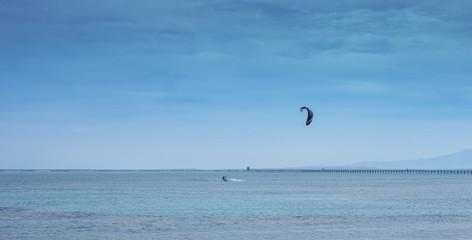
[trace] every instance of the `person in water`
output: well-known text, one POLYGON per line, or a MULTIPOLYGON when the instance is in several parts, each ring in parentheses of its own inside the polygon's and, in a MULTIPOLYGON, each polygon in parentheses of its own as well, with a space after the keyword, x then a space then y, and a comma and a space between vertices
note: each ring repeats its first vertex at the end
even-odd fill
POLYGON ((227 181, 226 176, 224 176, 221 178, 225 181, 227 181))

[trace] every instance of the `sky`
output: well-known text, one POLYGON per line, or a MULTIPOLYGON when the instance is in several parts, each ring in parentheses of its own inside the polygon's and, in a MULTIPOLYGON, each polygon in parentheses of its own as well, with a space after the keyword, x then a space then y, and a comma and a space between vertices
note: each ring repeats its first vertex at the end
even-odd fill
POLYGON ((245 1, 223 0, 158 0, 84 0, 74 1, 52 0, 0 0, 0 169, 228 169, 333 166, 365 161, 391 161, 440 156, 472 147, 472 1, 414 0, 336 0, 249 0, 245 1), (298 111, 303 105, 312 109, 315 116, 311 126, 305 126, 306 113, 298 111))

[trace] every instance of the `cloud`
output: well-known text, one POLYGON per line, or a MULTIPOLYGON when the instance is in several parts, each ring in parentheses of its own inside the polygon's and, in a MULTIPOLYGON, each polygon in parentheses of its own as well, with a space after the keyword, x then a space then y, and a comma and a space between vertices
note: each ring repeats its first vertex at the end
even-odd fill
POLYGON ((101 46, 112 51, 123 51, 132 48, 159 54, 185 54, 194 55, 203 52, 217 52, 223 54, 250 56, 265 55, 291 57, 312 57, 324 52, 336 51, 341 52, 349 51, 388 54, 399 51, 437 48, 445 45, 447 40, 462 39, 470 40, 471 36, 467 34, 469 17, 461 7, 454 7, 439 1, 397 1, 386 3, 381 3, 374 1, 361 1, 354 4, 349 1, 338 1, 334 3, 327 1, 296 1, 289 4, 283 1, 186 1, 161 1, 157 2, 141 1, 130 4, 126 1, 105 1, 67 3, 52 0, 47 2, 24 1, 18 2, 2 2, 3 14, 0 23, 3 29, 8 29, 9 36, 5 41, 20 41, 39 46, 54 49, 76 44, 78 49, 101 46), (440 35, 449 37, 445 40, 436 38, 440 35))

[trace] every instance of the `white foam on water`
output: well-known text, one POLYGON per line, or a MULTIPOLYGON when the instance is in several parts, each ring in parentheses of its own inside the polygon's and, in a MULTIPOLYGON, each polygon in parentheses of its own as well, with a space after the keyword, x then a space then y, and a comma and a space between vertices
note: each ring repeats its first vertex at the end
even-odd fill
POLYGON ((227 181, 238 182, 242 182, 246 180, 239 179, 231 178, 226 180, 229 180, 227 181))

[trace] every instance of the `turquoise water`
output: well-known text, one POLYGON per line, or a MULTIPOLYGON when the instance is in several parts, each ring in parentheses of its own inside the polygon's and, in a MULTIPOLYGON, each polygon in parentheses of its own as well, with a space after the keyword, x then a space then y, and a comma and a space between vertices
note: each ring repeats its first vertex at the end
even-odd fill
POLYGON ((3 239, 214 239, 218 238, 231 239, 472 239, 472 175, 384 174, 272 173, 237 171, 52 171, 36 172, 2 171, 0 175, 0 231, 3 239), (228 183, 221 180, 223 175, 228 176, 228 183))

